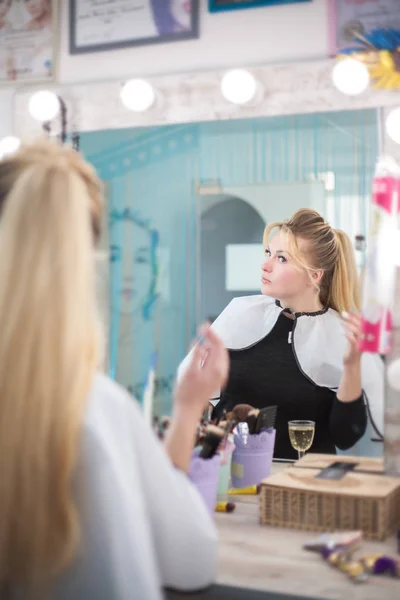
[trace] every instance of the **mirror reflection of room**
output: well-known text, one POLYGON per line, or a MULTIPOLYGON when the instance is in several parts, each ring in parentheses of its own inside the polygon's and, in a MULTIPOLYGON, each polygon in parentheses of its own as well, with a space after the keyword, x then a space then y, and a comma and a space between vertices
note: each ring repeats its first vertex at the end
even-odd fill
MULTIPOLYGON (((374 110, 352 112, 328 113, 167 127, 137 131, 121 130, 108 146, 106 131, 82 135, 82 147, 107 181, 110 227, 110 367, 117 380, 139 397, 143 397, 152 360, 156 363, 154 410, 159 416, 170 414, 170 396, 176 370, 193 337, 198 323, 215 320, 234 298, 262 294, 284 303, 275 290, 266 290, 264 229, 273 223, 281 224, 303 207, 317 212, 326 223, 325 241, 315 243, 321 254, 321 245, 338 243, 329 265, 318 268, 332 273, 324 288, 331 288, 334 269, 340 255, 349 269, 343 277, 348 279, 353 260, 357 271, 347 289, 334 292, 346 300, 327 306, 327 291, 322 299, 311 299, 311 306, 293 306, 293 313, 317 313, 315 318, 303 316, 303 322, 323 322, 327 316, 317 314, 331 307, 337 314, 360 310, 360 291, 356 280, 365 262, 365 247, 356 246, 356 238, 365 239, 368 231, 369 199, 378 147, 378 113, 374 110), (338 229, 348 235, 341 248, 338 229), (101 143, 106 150, 95 152, 101 143)), ((324 330, 311 353, 322 360, 305 365, 301 357, 304 352, 298 332, 294 333, 294 344, 283 344, 293 326, 284 312, 283 330, 275 341, 275 323, 271 323, 272 336, 268 342, 273 356, 289 361, 281 373, 274 368, 278 382, 274 384, 262 366, 270 362, 269 354, 249 358, 249 364, 235 364, 240 353, 231 349, 231 378, 215 413, 216 418, 237 404, 253 404, 259 409, 279 401, 282 382, 288 381, 289 394, 285 404, 278 407, 276 457, 294 459, 297 454, 290 444, 287 421, 304 418, 317 423, 311 451, 345 452, 374 456, 382 456, 383 397, 374 393, 366 410, 359 385, 355 398, 345 396, 346 402, 336 401, 336 390, 340 385, 344 336, 343 319, 338 321, 338 341, 327 349, 326 339, 335 339, 336 324, 324 330), (257 366, 267 374, 258 380, 253 371, 257 366), (373 421, 367 419, 367 409, 373 412, 373 421), (348 432, 343 431, 342 423, 348 423, 348 432), (314 376, 325 369, 329 374, 314 376)), ((254 324, 257 333, 242 336, 253 344, 271 332, 254 324)), ((304 255, 296 267, 314 258, 304 255)))

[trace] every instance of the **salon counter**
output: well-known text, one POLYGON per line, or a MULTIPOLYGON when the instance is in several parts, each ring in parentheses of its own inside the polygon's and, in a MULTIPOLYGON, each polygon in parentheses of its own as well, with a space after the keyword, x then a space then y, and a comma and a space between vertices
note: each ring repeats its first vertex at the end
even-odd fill
MULTIPOLYGON (((355 600, 393 600, 400 597, 400 580, 386 577, 372 577, 365 583, 353 583, 344 574, 337 571, 324 562, 319 555, 302 549, 304 543, 315 538, 319 534, 263 526, 259 525, 259 496, 232 496, 232 501, 236 502, 236 510, 231 514, 219 513, 215 515, 220 537, 218 572, 217 583, 223 586, 232 586, 244 592, 243 598, 251 598, 245 590, 257 590, 266 594, 255 594, 253 598, 281 598, 280 594, 295 598, 312 598, 338 600, 350 597, 355 600)), ((397 550, 394 537, 384 543, 370 542, 363 543, 361 552, 381 552, 396 556, 397 550)), ((273 464, 274 472, 291 466, 280 464, 273 464)))

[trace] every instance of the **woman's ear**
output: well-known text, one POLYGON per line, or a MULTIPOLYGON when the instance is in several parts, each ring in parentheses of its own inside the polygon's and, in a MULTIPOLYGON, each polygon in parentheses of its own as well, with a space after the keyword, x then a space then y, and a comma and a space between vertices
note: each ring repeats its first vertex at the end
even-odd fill
POLYGON ((311 276, 314 282, 318 284, 322 279, 324 272, 323 270, 315 270, 317 271, 313 271, 311 276))

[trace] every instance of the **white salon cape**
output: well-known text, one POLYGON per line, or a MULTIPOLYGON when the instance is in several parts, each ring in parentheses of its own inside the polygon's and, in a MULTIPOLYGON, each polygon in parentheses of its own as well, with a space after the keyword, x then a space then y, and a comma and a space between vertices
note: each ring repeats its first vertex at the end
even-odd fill
MULTIPOLYGON (((294 318, 292 331, 288 341, 292 346, 297 363, 302 373, 318 386, 325 387, 336 390, 339 386, 343 370, 343 358, 347 344, 344 328, 339 314, 331 308, 316 315, 303 314, 294 318)), ((212 324, 212 328, 221 338, 227 348, 234 350, 244 349, 255 344, 270 333, 283 310, 275 300, 263 295, 253 295, 234 299, 212 324)), ((364 353, 362 357, 362 383, 364 395, 367 405, 369 420, 368 435, 373 437, 383 433, 384 423, 384 365, 380 356, 364 353)), ((182 374, 189 360, 190 353, 180 365, 179 374, 182 374)), ((215 398, 219 397, 220 393, 216 391, 215 398)))
POLYGON ((96 375, 85 416, 79 464, 75 480, 76 501, 82 528, 82 542, 77 556, 72 565, 56 582, 51 600, 158 600, 163 597, 162 586, 187 591, 203 588, 214 582, 217 553, 217 539, 215 526, 202 500, 186 475, 173 467, 161 444, 143 418, 139 406, 123 389, 103 375, 96 375))

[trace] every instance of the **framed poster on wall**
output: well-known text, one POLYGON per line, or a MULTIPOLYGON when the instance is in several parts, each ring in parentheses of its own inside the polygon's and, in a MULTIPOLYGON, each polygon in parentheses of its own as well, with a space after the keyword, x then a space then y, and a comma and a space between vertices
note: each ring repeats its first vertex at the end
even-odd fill
POLYGON ((357 46, 357 35, 361 38, 376 29, 395 29, 400 30, 400 0, 364 0, 360 2, 356 0, 328 0, 329 14, 328 12, 330 54, 333 56, 340 51, 348 48, 357 46))
POLYGON ((219 12, 242 9, 282 5, 294 4, 299 3, 310 2, 313 0, 209 0, 209 12, 219 12))
POLYGON ((57 27, 56 2, 51 0, 39 0, 32 2, 25 0, 5 0, 0 3, 0 83, 27 83, 52 80, 54 74, 55 54, 55 44, 57 37, 57 27))
POLYGON ((96 0, 69 0, 69 20, 70 54, 90 53, 143 45, 171 42, 199 38, 199 0, 105 0, 101 3, 96 0))

